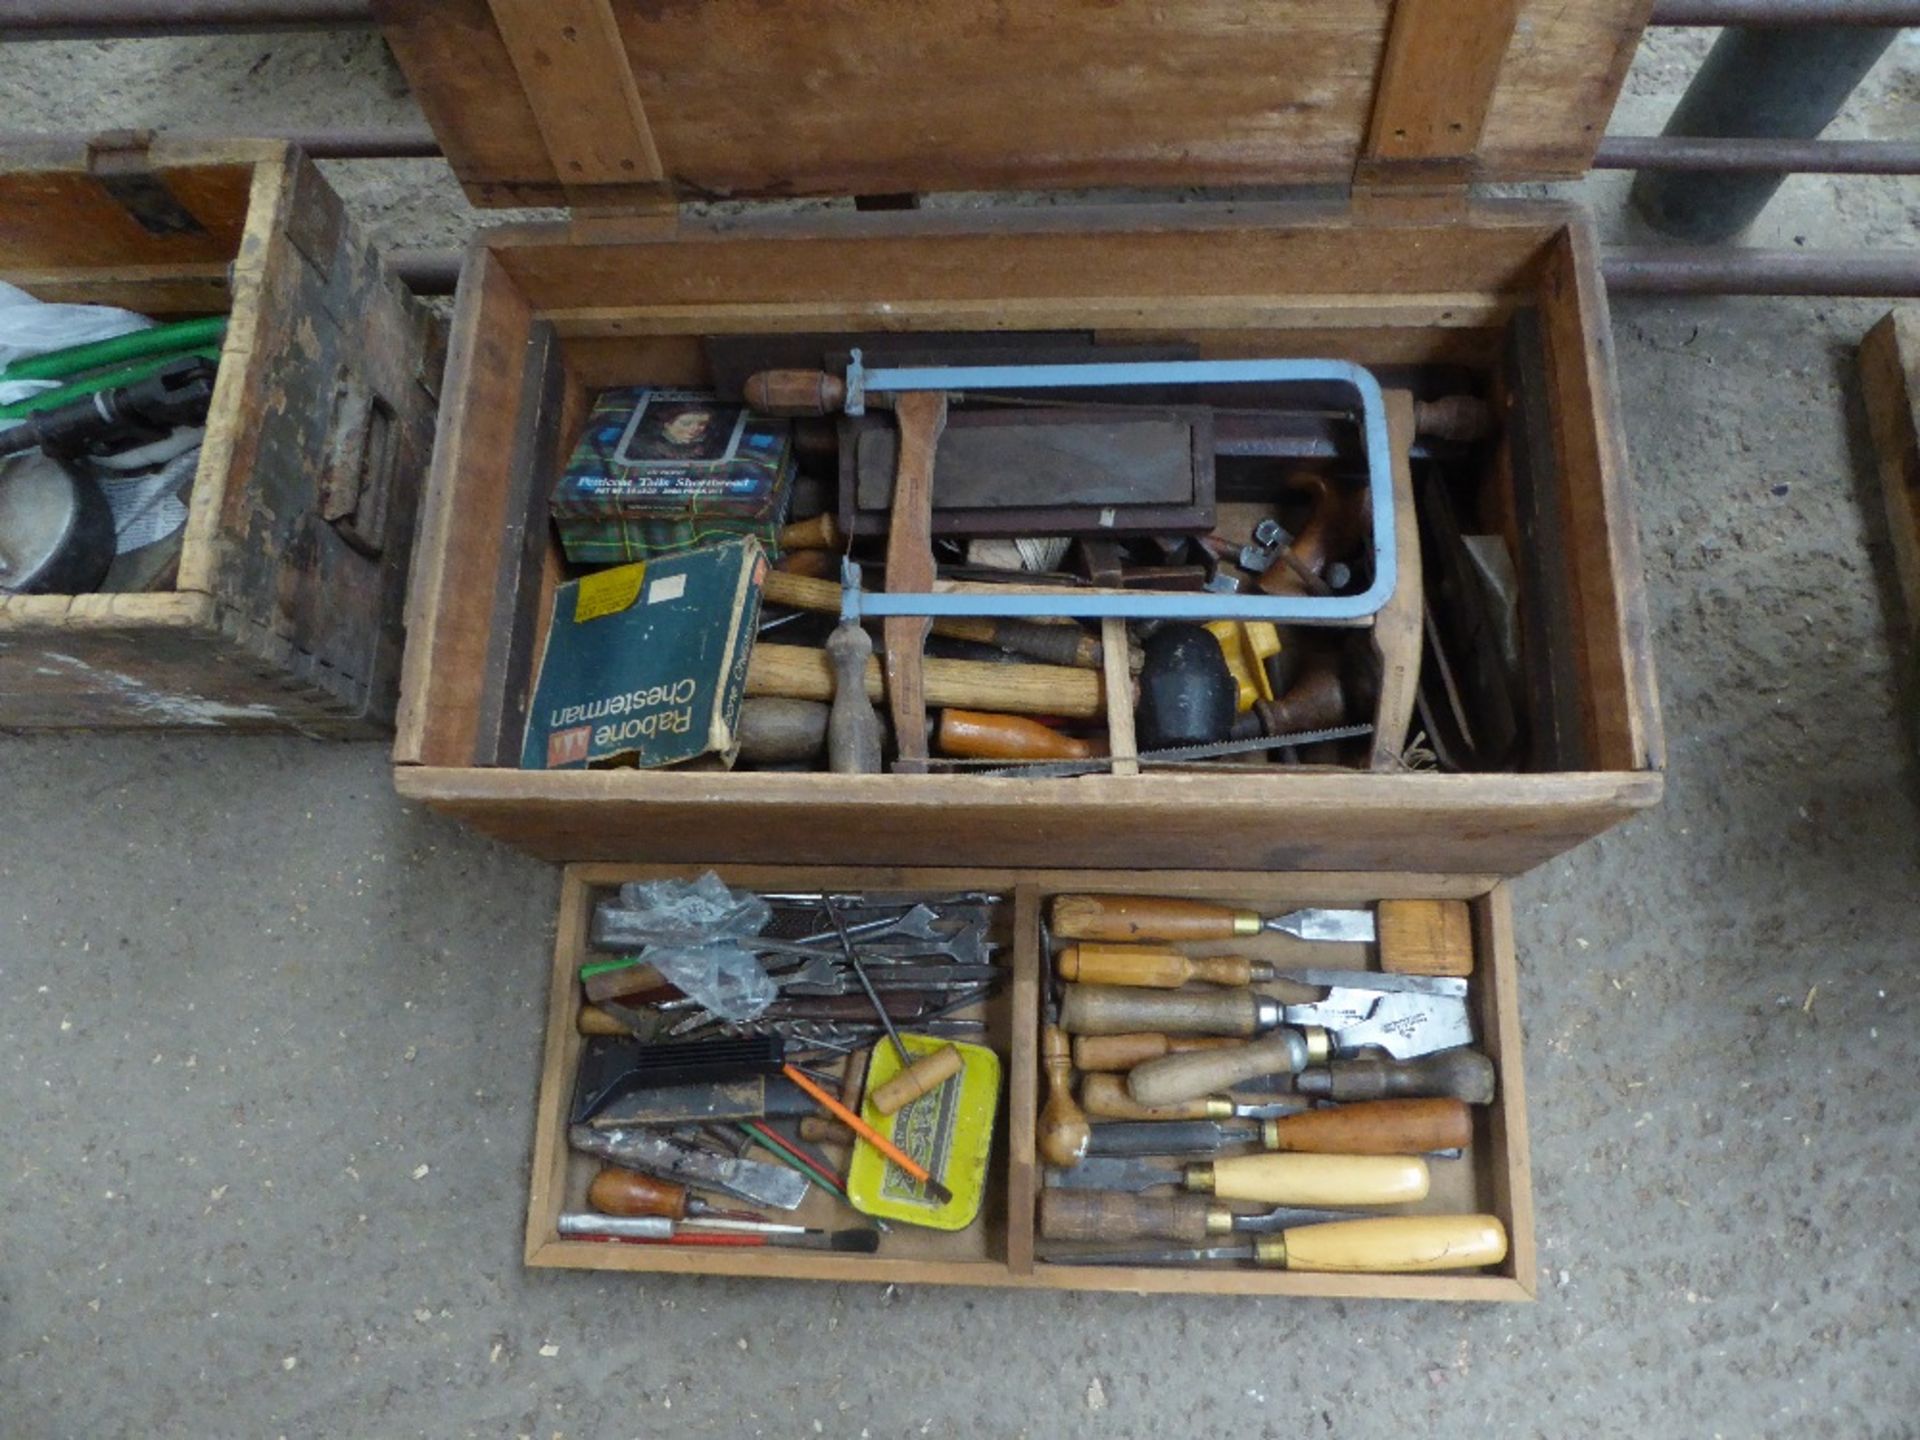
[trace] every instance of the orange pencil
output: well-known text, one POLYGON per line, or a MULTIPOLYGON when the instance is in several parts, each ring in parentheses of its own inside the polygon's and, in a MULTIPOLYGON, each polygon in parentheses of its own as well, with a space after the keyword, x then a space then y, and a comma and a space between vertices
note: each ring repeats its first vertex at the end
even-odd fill
POLYGON ((783 1069, 786 1076, 832 1116, 846 1125, 861 1139, 872 1145, 889 1160, 925 1186, 928 1192, 942 1205, 951 1204, 953 1194, 917 1162, 792 1064, 784 1064, 783 1069))

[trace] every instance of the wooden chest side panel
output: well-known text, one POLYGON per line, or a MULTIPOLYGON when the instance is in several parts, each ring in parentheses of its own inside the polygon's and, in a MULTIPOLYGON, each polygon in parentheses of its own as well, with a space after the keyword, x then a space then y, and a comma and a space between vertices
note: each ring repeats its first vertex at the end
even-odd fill
POLYGON ((296 159, 269 232, 236 261, 236 283, 257 295, 244 343, 244 390, 212 437, 224 448, 228 475, 214 515, 196 506, 196 517, 215 528, 201 567, 183 566, 182 585, 204 587, 232 617, 228 628, 242 644, 307 658, 337 696, 356 696, 372 718, 390 718, 399 674, 404 598, 419 487, 431 450, 439 361, 436 321, 389 276, 310 161, 296 159))

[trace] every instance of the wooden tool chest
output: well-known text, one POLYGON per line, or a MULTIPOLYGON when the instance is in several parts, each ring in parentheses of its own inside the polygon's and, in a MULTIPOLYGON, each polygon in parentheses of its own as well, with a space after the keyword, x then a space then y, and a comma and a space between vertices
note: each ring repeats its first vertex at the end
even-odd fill
MULTIPOLYGON (((519 848, 565 865, 525 1252, 531 1265, 1119 1290, 1518 1299, 1533 1293, 1535 1264, 1508 878, 1658 802, 1664 756, 1601 280, 1587 218, 1570 204, 1471 200, 1468 185, 1576 176, 1589 164, 1646 15, 1646 0, 1203 4, 1036 5, 986 13, 870 2, 801 11, 730 0, 693 7, 503 0, 377 0, 378 16, 456 170, 477 204, 571 206, 570 220, 484 231, 464 264, 414 582, 395 758, 399 791, 519 848), (1507 423, 1480 501, 1522 546, 1536 719, 1553 741, 1517 772, 1442 774, 1410 767, 1402 752, 1419 616, 1378 616, 1380 744, 1361 767, 1105 773, 1057 779, 516 768, 546 613, 567 570, 550 530, 546 493, 601 388, 712 383, 715 345, 736 338, 921 335, 1065 335, 1094 346, 1170 346, 1197 358, 1322 358, 1381 368, 1448 364, 1473 377, 1507 423), (1473 1017, 1499 1083, 1462 1159, 1436 1162, 1428 1210, 1490 1213, 1507 1228, 1506 1259, 1477 1274, 1372 1275, 1051 1265, 1036 1257, 1042 910, 1062 891, 1183 895, 1271 908, 1417 897, 1467 900, 1474 936, 1473 1017), (580 1206, 591 1167, 566 1142, 588 915, 607 886, 710 869, 743 886, 875 889, 962 885, 1005 894, 1013 940, 1011 989, 987 1018, 1008 1082, 985 1217, 967 1232, 889 1235, 875 1256, 631 1247, 562 1238, 557 1218, 580 1206), (1217 198, 1182 205, 1127 197, 1132 187, 1338 186, 1336 199, 1217 198), (858 203, 680 213, 680 202, 797 198, 858 203), (1101 190, 1059 205, 994 191, 1101 190)), ((1086 674, 1086 704, 1108 715, 1118 758, 1133 699, 1124 666, 1086 674)), ((1405 393, 1388 396, 1398 460, 1412 434, 1405 393)), ((1407 545, 1398 581, 1419 592, 1419 545, 1407 545)), ((1402 464, 1393 500, 1410 508, 1402 464)))
MULTIPOLYGON (((1601 285, 1585 217, 1563 204, 1469 202, 1464 182, 1578 173, 1592 150, 1636 36, 1642 4, 1341 7, 1032 7, 992 28, 883 3, 796 18, 743 3, 674 8, 393 3, 379 7, 391 42, 472 196, 483 203, 570 202, 571 222, 486 231, 470 252, 457 301, 447 391, 422 531, 395 763, 402 792, 546 859, 819 860, 1127 865, 1150 853, 1202 867, 1410 868, 1518 873, 1658 800, 1663 756, 1601 285), (1521 773, 1409 772, 1390 743, 1368 769, 1099 775, 1057 780, 661 771, 532 772, 515 768, 547 599, 562 572, 544 493, 600 387, 705 382, 710 337, 918 332, 1072 331, 1103 343, 1178 342, 1202 357, 1323 356, 1375 366, 1452 361, 1533 408, 1528 444, 1496 469, 1487 504, 1511 512, 1521 491, 1547 505, 1527 525, 1537 669, 1559 732, 1553 753, 1521 773), (1352 200, 1329 204, 988 204, 926 210, 679 216, 676 199, 1078 184, 1220 184, 1252 180, 1355 183, 1352 200)), ((1092 703, 1124 709, 1118 681, 1092 703)))
POLYGON ((110 304, 164 319, 225 313, 229 319, 175 582, 168 591, 0 597, 0 729, 168 727, 374 737, 391 729, 403 641, 402 618, 418 493, 432 441, 443 341, 440 324, 386 272, 314 165, 278 142, 178 143, 133 134, 102 137, 87 148, 53 145, 0 155, 0 276, 43 301, 110 304))

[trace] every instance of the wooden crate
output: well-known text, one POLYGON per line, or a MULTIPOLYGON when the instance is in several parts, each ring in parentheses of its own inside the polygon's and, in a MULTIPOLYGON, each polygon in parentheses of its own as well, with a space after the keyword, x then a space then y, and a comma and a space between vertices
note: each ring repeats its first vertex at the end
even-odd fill
MULTIPOLYGON (((375 10, 451 160, 476 203, 569 203, 570 222, 486 231, 470 251, 456 305, 447 392, 422 529, 395 757, 402 793, 553 861, 656 859, 1125 866, 1153 859, 1189 867, 1520 872, 1657 802, 1664 758, 1601 281, 1585 216, 1564 204, 1470 204, 1466 183, 1579 173, 1590 158, 1645 16, 1646 0, 1394 0, 1368 5, 1032 5, 988 28, 924 8, 870 2, 799 16, 744 0, 678 8, 479 0, 380 0, 375 10), (1528 535, 1533 658, 1561 739, 1543 767, 1518 774, 1408 774, 1387 742, 1370 770, 1118 774, 1059 780, 663 772, 528 772, 514 768, 549 595, 561 571, 544 497, 598 387, 707 380, 706 337, 923 332, 1068 332, 1101 343, 1184 343, 1200 356, 1331 357, 1377 366, 1448 361, 1532 410, 1534 439, 1488 479, 1486 505, 1518 535, 1517 496, 1553 523, 1528 535), (682 216, 685 198, 856 195, 1048 186, 1222 185, 1253 181, 1349 184, 1351 200, 1317 204, 973 204, 936 210, 682 216)), ((1385 671, 1406 681, 1418 632, 1402 616, 1398 640, 1378 630, 1385 671)))
POLYGON ((187 144, 120 135, 81 149, 55 145, 0 154, 0 276, 44 300, 120 305, 164 319, 226 312, 229 322, 174 588, 155 593, 0 597, 0 729, 175 727, 364 736, 389 730, 397 696, 405 592, 421 478, 430 452, 444 342, 441 325, 386 272, 312 162, 278 143, 187 144))
MULTIPOLYGON (((594 894, 629 880, 698 874, 703 867, 587 864, 566 866, 550 992, 545 1058, 538 1095, 525 1255, 530 1266, 833 1280, 984 1285, 1018 1288, 1452 1300, 1524 1300, 1534 1296, 1536 1274, 1530 1171, 1510 898, 1505 884, 1492 875, 1033 870, 713 866, 731 884, 777 890, 983 889, 1004 895, 1013 937, 1010 988, 988 1011, 989 1040, 1003 1055, 1006 1082, 983 1216, 973 1227, 953 1234, 897 1225, 873 1257, 772 1249, 696 1250, 611 1244, 559 1237, 557 1216, 584 1208, 585 1187, 599 1164, 567 1147, 566 1123, 582 1041, 575 1027, 581 1003, 576 971, 586 954, 594 894), (1036 1209, 1041 1165, 1034 1144, 1042 1091, 1038 1070, 1041 913, 1052 894, 1089 891, 1184 895, 1278 911, 1304 904, 1366 903, 1384 898, 1467 899, 1474 918, 1475 972, 1470 984, 1479 1046, 1497 1065, 1497 1102, 1477 1111, 1472 1145, 1460 1159, 1431 1161, 1432 1191, 1412 1212, 1494 1214, 1510 1234, 1507 1260, 1484 1271, 1416 1275, 1320 1274, 1220 1266, 1176 1269, 1049 1265, 1035 1256, 1036 1209)), ((1350 946, 1308 946, 1265 936, 1266 954, 1296 964, 1353 964, 1350 946)), ((796 1215, 807 1224, 852 1224, 847 1208, 816 1193, 796 1215)))

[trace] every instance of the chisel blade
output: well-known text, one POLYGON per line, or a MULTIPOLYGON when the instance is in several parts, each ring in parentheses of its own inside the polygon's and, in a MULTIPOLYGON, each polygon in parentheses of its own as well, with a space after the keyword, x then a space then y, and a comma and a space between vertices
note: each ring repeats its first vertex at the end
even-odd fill
POLYGON ((1406 1059, 1473 1043, 1472 1026, 1465 999, 1414 993, 1382 993, 1334 988, 1325 1000, 1285 1008, 1287 1023, 1294 1025, 1319 1025, 1332 1032, 1339 1054, 1347 1055, 1374 1047, 1397 1059, 1406 1059))
POLYGON ((1093 1125, 1087 1152, 1088 1157, 1204 1157, 1229 1146, 1260 1143, 1260 1127, 1204 1120, 1182 1121, 1152 1121, 1101 1122, 1093 1125))
POLYGON ((1183 1249, 1165 1248, 1092 1251, 1046 1251, 1039 1256, 1045 1263, 1098 1266, 1179 1266, 1218 1261, 1251 1261, 1255 1259, 1255 1246, 1249 1244, 1183 1249))
POLYGON ((1063 1189, 1078 1189, 1140 1191, 1165 1186, 1183 1186, 1185 1177, 1182 1168, 1165 1166, 1138 1159, 1104 1156, 1090 1156, 1071 1168, 1064 1169, 1049 1167, 1045 1172, 1044 1183, 1063 1189))
POLYGON ((1447 997, 1466 997, 1469 984, 1465 978, 1390 973, 1377 971, 1316 968, 1286 969, 1278 977, 1305 985, 1323 988, 1344 987, 1383 993, 1416 993, 1447 997))
POLYGON ((1375 916, 1371 909, 1327 908, 1304 908, 1264 919, 1264 928, 1289 934, 1303 940, 1372 943, 1376 938, 1375 916))

